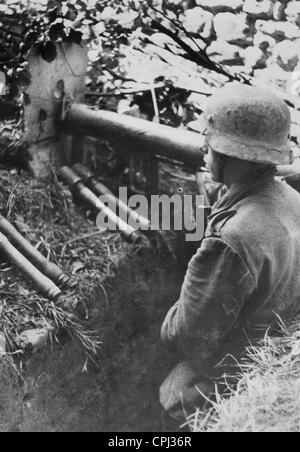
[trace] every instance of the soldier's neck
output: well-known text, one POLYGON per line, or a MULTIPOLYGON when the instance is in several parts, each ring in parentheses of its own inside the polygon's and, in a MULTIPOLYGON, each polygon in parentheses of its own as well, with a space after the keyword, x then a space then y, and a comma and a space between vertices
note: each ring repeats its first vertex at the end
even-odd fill
POLYGON ((262 164, 258 164, 245 161, 237 160, 230 160, 225 166, 223 172, 223 181, 226 186, 230 188, 234 185, 240 184, 241 185, 246 185, 265 175, 270 174, 271 177, 275 175, 275 171, 272 166, 262 164))

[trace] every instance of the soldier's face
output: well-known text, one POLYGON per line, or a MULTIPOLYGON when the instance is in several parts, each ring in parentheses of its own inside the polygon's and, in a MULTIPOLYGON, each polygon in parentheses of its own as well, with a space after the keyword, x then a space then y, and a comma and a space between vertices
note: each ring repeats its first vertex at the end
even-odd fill
POLYGON ((212 180, 216 182, 223 183, 222 177, 223 171, 223 166, 216 152, 208 145, 207 148, 207 152, 205 155, 204 159, 205 163, 211 174, 212 180))

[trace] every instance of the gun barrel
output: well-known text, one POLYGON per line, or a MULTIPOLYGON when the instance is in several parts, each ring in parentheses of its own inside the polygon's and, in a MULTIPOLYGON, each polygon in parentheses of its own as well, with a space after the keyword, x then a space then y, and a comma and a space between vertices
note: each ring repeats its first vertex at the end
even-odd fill
POLYGON ((61 290, 47 277, 43 274, 27 259, 10 243, 8 239, 4 234, 0 232, 0 250, 5 257, 14 265, 18 267, 22 273, 30 279, 35 285, 40 292, 49 299, 56 300, 59 296, 61 294, 61 290))
POLYGON ((133 210, 125 203, 121 200, 116 197, 107 187, 98 181, 96 175, 83 165, 79 163, 73 166, 74 171, 81 177, 89 188, 95 193, 99 196, 105 196, 105 199, 113 206, 115 210, 118 209, 119 215, 126 218, 130 221, 134 221, 136 224, 140 225, 143 230, 151 230, 151 225, 150 221, 142 216, 138 213, 133 210))
POLYGON ((182 129, 178 129, 144 120, 112 112, 100 110, 93 110, 86 105, 73 103, 69 108, 62 124, 64 132, 74 133, 104 139, 108 140, 114 147, 128 153, 135 152, 145 157, 145 159, 155 155, 181 162, 193 168, 200 168, 203 164, 203 153, 201 150, 205 144, 205 137, 199 134, 182 129))
POLYGON ((115 230, 120 232, 123 237, 129 242, 133 242, 138 239, 138 235, 135 229, 129 225, 121 219, 98 198, 90 189, 86 187, 82 180, 71 168, 67 167, 60 168, 59 174, 63 181, 68 185, 69 185, 73 192, 77 194, 83 200, 92 206, 98 211, 103 213, 109 221, 114 227, 115 230))
POLYGON ((67 285, 70 279, 59 267, 49 261, 26 240, 15 228, 7 219, 0 215, 0 231, 7 237, 14 247, 24 255, 35 267, 52 280, 57 284, 63 287, 67 285))

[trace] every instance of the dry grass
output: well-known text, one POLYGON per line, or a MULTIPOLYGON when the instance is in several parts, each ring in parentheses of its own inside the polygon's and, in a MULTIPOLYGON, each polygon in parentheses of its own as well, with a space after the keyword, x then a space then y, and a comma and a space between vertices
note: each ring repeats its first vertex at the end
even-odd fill
MULTIPOLYGON (((107 282, 113 278, 121 260, 138 253, 141 247, 147 246, 143 242, 135 247, 124 242, 118 233, 102 232, 97 229, 95 213, 74 205, 71 194, 58 180, 55 173, 47 180, 36 180, 25 174, 20 175, 6 171, 0 171, 0 213, 17 226, 20 232, 43 254, 72 276, 74 287, 65 292, 59 303, 54 303, 40 296, 26 279, 7 263, 0 260, 0 330, 5 332, 10 351, 15 352, 18 348, 18 336, 25 330, 51 325, 55 327, 55 331, 64 330, 80 341, 89 355, 95 353, 99 344, 96 335, 85 330, 82 324, 89 324, 88 312, 95 295, 103 294, 107 305, 109 302, 109 296, 106 291, 107 282), (81 314, 82 322, 75 317, 75 312, 81 314)), ((176 245, 176 238, 169 234, 158 234, 152 233, 147 243, 151 248, 151 253, 155 251, 161 256, 172 253, 176 245)))
POLYGON ((300 330, 299 323, 285 328, 283 337, 266 337, 263 343, 248 350, 247 362, 241 366, 241 378, 236 389, 231 389, 231 395, 227 397, 218 396, 217 400, 209 411, 205 413, 198 412, 189 420, 192 431, 197 432, 300 432, 300 330))
POLYGON ((23 123, 22 119, 16 119, 14 120, 8 120, 0 122, 0 166, 4 168, 11 168, 26 169, 28 168, 28 164, 31 159, 28 149, 30 148, 27 142, 23 141, 22 137, 23 133, 23 123))
POLYGON ((14 353, 18 351, 22 354, 23 350, 18 350, 18 338, 21 333, 29 329, 51 326, 55 328, 52 339, 57 339, 59 331, 63 330, 80 342, 90 356, 94 354, 99 346, 98 338, 91 332, 85 330, 84 323, 76 317, 75 311, 87 312, 86 305, 97 289, 106 293, 102 284, 104 280, 113 275, 119 259, 124 253, 127 245, 121 240, 118 234, 100 233, 97 229, 90 212, 76 210, 69 192, 58 181, 54 173, 47 181, 39 181, 26 176, 2 171, 0 175, 0 205, 1 213, 17 226, 24 236, 46 256, 61 267, 67 273, 72 275, 74 287, 65 293, 59 303, 54 303, 40 296, 26 279, 7 263, 0 260, 0 331, 5 333, 10 352, 14 353), (83 309, 76 309, 81 305, 83 309))

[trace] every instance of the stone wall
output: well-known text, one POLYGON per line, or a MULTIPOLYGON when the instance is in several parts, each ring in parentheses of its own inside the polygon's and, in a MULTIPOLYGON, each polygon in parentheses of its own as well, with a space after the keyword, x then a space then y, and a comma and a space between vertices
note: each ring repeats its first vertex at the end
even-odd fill
POLYGON ((275 83, 288 91, 293 72, 300 69, 300 1, 291 0, 262 0, 258 1, 252 0, 195 0, 188 3, 185 13, 184 26, 192 33, 199 34, 208 39, 209 45, 207 50, 212 59, 222 64, 236 66, 236 69, 275 83))

